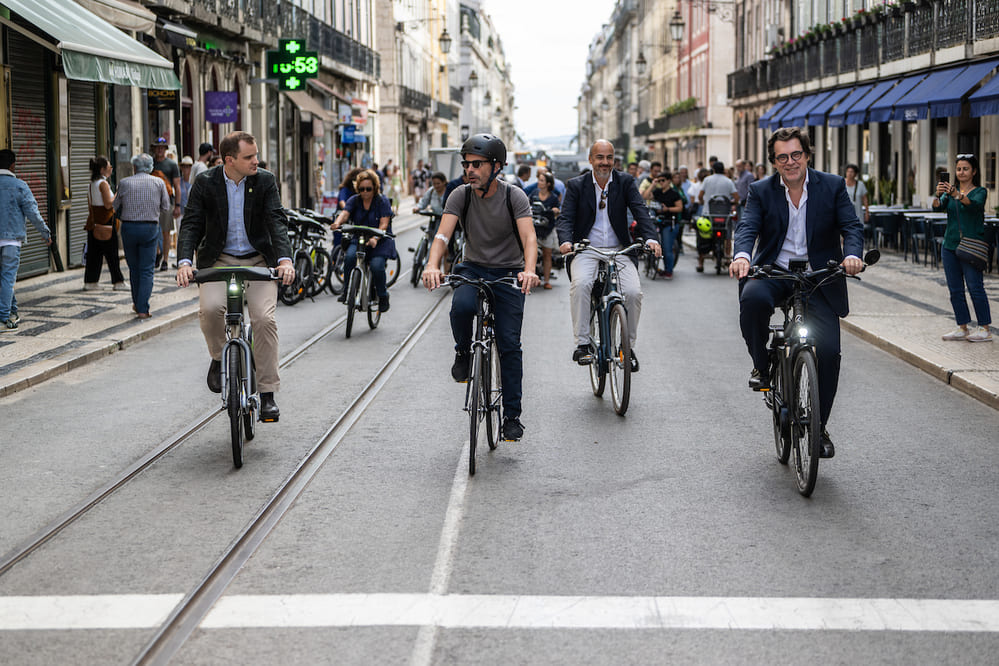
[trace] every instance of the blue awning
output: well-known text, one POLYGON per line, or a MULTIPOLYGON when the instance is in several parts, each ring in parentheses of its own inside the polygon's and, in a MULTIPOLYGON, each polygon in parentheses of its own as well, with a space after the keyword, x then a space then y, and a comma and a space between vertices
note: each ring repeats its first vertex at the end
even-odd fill
POLYGON ((965 95, 999 64, 999 59, 972 64, 944 86, 930 99, 930 118, 947 117, 957 117, 961 115, 961 99, 965 95))
POLYGON ((970 106, 970 113, 971 117, 979 117, 985 115, 999 115, 999 76, 995 76, 969 98, 970 106))
POLYGON ((807 123, 811 126, 817 126, 825 124, 825 115, 838 103, 851 93, 854 88, 844 88, 831 91, 824 99, 811 108, 807 116, 807 123))
POLYGON ((927 118, 929 101, 936 95, 937 91, 964 69, 964 67, 958 67, 932 72, 896 102, 891 118, 895 120, 913 121, 927 118))
POLYGON ((769 120, 773 115, 776 112, 785 106, 790 100, 781 100, 770 107, 758 120, 758 127, 761 129, 766 129, 769 124, 769 120))
POLYGON ((817 93, 792 99, 791 103, 784 107, 781 111, 777 113, 770 119, 769 128, 772 131, 782 127, 787 127, 796 126, 794 120, 799 117, 803 116, 802 111, 806 111, 812 107, 814 103, 814 98, 822 93, 817 93))
POLYGON ((867 112, 869 107, 886 93, 897 83, 898 79, 890 79, 890 80, 878 82, 869 92, 860 99, 847 111, 846 115, 845 124, 863 124, 867 118, 867 112))
POLYGON ((841 127, 846 124, 846 117, 848 110, 869 92, 874 86, 874 84, 864 84, 855 87, 849 95, 837 105, 835 111, 831 112, 828 117, 828 125, 831 127, 841 127))
POLYGON ((809 112, 831 95, 831 90, 810 95, 802 100, 791 115, 785 118, 786 123, 791 126, 799 127, 803 127, 807 125, 809 112))
POLYGON ((917 74, 903 79, 893 88, 887 92, 873 104, 869 108, 869 114, 868 118, 869 122, 885 122, 892 118, 893 110, 893 106, 910 91, 926 78, 926 74, 917 74))

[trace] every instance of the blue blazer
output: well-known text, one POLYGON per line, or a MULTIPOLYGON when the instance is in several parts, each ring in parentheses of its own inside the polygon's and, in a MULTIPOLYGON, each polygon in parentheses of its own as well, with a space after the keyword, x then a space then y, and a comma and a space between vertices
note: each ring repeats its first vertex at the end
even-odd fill
MULTIPOLYGON (((808 168, 808 194, 806 214, 806 239, 810 266, 813 270, 825 267, 830 259, 840 262, 848 255, 863 257, 863 227, 850 200, 842 177, 808 168)), ((735 232, 734 253, 746 252, 752 256, 752 265, 766 265, 775 263, 786 237, 789 221, 788 203, 779 175, 775 174, 750 184, 748 198, 735 232)), ((843 277, 824 284, 819 290, 839 317, 845 317, 849 310, 846 282, 843 277)))
MULTIPOLYGON (((639 193, 634 177, 616 170, 608 186, 607 203, 610 223, 621 245, 626 247, 632 243, 628 226, 627 211, 630 210, 637 224, 637 236, 643 240, 659 238, 647 206, 639 193)), ((564 198, 556 224, 559 243, 578 242, 588 237, 596 216, 595 189, 591 171, 568 180, 564 198)))

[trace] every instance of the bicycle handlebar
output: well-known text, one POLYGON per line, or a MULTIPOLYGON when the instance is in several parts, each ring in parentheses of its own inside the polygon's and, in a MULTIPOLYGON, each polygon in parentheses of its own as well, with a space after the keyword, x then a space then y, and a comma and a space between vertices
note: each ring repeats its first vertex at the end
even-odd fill
POLYGON ((473 286, 479 289, 486 289, 493 285, 504 284, 513 288, 519 289, 520 285, 516 277, 510 276, 493 279, 471 278, 458 274, 445 274, 442 279, 440 285, 455 288, 465 285, 473 286))
POLYGON ((198 283, 217 281, 228 281, 232 275, 236 275, 248 281, 263 281, 279 279, 275 269, 267 267, 254 267, 233 266, 229 267, 216 267, 194 270, 194 281, 198 283))
POLYGON ((357 225, 345 224, 338 228, 340 232, 344 234, 363 236, 369 238, 376 236, 384 238, 392 238, 395 236, 393 233, 376 228, 357 225))
POLYGON ((588 251, 610 259, 622 254, 627 254, 636 251, 640 254, 644 253, 647 249, 644 242, 637 242, 620 250, 605 251, 594 247, 590 245, 589 241, 582 241, 572 245, 572 251, 568 254, 576 254, 584 251, 588 251))
POLYGON ((420 210, 416 212, 416 214, 429 217, 439 217, 439 215, 432 211, 428 211, 420 210))

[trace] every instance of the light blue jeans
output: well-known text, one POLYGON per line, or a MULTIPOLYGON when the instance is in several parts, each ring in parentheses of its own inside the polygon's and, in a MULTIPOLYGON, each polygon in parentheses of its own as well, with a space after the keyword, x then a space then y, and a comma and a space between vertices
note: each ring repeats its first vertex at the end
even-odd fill
POLYGON ((0 322, 6 321, 12 314, 17 312, 17 304, 13 289, 19 266, 21 248, 17 245, 0 246, 0 322))

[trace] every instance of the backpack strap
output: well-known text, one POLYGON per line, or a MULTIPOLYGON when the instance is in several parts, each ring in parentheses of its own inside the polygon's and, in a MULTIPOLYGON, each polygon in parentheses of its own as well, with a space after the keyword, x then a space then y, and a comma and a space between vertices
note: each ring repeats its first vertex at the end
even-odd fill
MULTIPOLYGON (((522 252, 524 250, 522 241, 520 238, 515 216, 513 211, 511 197, 511 189, 508 185, 506 188, 505 197, 506 204, 510 217, 513 233, 518 245, 522 252)), ((467 230, 464 226, 472 196, 474 196, 471 183, 464 185, 465 191, 465 199, 463 204, 462 213, 459 223, 462 227, 463 231, 467 234, 467 230)))

